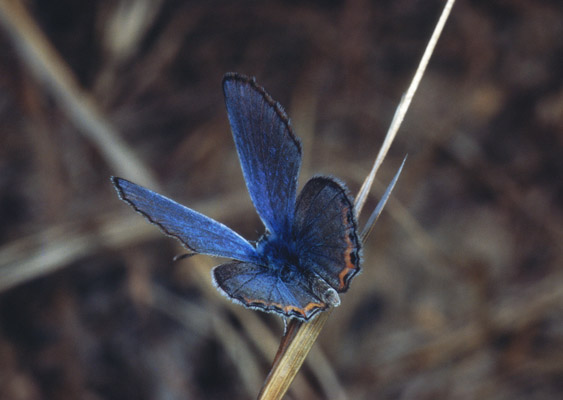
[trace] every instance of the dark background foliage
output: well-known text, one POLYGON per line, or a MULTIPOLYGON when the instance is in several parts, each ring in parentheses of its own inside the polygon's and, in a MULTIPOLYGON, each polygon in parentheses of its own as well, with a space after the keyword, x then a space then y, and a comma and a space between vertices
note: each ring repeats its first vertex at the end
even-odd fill
MULTIPOLYGON (((381 183, 367 204, 371 210, 406 153, 410 156, 393 197, 365 247, 363 274, 357 278, 328 322, 289 396, 293 398, 488 399, 554 399, 563 394, 563 179, 562 135, 563 123, 563 10, 559 1, 472 1, 456 4, 413 105, 378 177, 381 183)), ((210 286, 209 269, 219 261, 202 256, 171 262, 182 249, 117 200, 108 176, 122 173, 103 148, 69 117, 69 108, 37 77, 42 68, 20 55, 20 42, 4 19, 0 38, 0 399, 144 399, 253 398, 267 373, 283 328, 278 317, 250 311, 229 303, 210 286)), ((235 71, 254 76, 286 108, 305 147, 301 183, 316 173, 338 175, 355 194, 370 168, 397 105, 408 84, 443 5, 441 1, 185 1, 42 1, 25 1, 26 8, 65 63, 96 111, 115 128, 127 146, 155 176, 160 191, 229 225, 249 239, 257 239, 263 230, 246 193, 224 108, 220 83, 224 72, 235 71)), ((4 17, 9 2, 2 1, 4 17)))

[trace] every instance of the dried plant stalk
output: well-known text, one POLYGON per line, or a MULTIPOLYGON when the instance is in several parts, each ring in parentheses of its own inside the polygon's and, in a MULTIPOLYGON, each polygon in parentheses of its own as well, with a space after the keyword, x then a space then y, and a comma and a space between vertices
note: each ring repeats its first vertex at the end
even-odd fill
MULTIPOLYGON (((258 396, 259 400, 270 400, 281 399, 287 391, 293 379, 297 373, 331 313, 325 312, 309 322, 305 323, 295 320, 290 321, 281 342, 270 372, 258 396)), ((454 4, 456 0, 448 0, 438 21, 410 85, 407 91, 402 98, 373 166, 365 180, 356 198, 355 205, 358 218, 373 184, 376 173, 386 156, 407 111, 425 71, 436 44, 454 4)))
POLYGON ((60 104, 61 108, 84 136, 94 143, 112 166, 115 171, 121 175, 127 176, 142 185, 159 188, 152 173, 134 153, 121 138, 116 129, 96 106, 93 100, 80 86, 73 72, 42 32, 21 1, 0 0, 0 20, 12 38, 15 45, 29 69, 57 100, 60 104))

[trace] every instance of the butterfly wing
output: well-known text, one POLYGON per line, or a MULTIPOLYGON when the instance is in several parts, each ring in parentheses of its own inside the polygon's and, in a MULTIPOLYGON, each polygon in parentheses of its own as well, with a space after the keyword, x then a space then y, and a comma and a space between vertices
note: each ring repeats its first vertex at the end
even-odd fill
POLYGON ((328 308, 328 304, 312 294, 310 287, 306 280, 295 276, 291 279, 283 280, 270 269, 260 265, 244 262, 232 262, 215 267, 212 271, 212 276, 215 286, 228 298, 248 308, 257 309, 268 312, 274 312, 286 317, 293 317, 304 320, 308 320, 319 312, 328 308))
POLYGON ((268 231, 282 236, 290 230, 294 213, 297 181, 302 156, 300 141, 293 133, 287 116, 282 107, 269 96, 264 89, 256 84, 255 80, 238 74, 231 73, 224 76, 223 88, 228 116, 246 184, 255 207, 268 231))
POLYGON ((259 258, 254 247, 246 240, 226 226, 206 216, 179 204, 174 201, 147 189, 121 178, 112 177, 113 184, 120 198, 158 227, 166 234, 180 240, 189 250, 199 253, 230 258, 243 261, 258 262, 259 258))
POLYGON ((300 264, 304 269, 310 269, 321 277, 338 292, 346 291, 352 278, 360 271, 361 253, 361 244, 356 231, 357 227, 354 212, 353 203, 344 186, 334 179, 325 177, 315 177, 308 181, 299 196, 296 206, 293 230, 300 264))

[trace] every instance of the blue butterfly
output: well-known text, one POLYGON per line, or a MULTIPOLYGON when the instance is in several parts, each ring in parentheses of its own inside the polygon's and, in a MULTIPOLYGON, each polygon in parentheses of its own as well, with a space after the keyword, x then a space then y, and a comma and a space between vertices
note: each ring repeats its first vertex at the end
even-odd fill
POLYGON ((358 234, 353 202, 345 186, 333 178, 318 176, 309 180, 297 197, 297 182, 302 156, 301 142, 293 133, 289 119, 282 107, 252 78, 231 72, 223 78, 223 88, 228 116, 246 184, 253 203, 267 231, 254 245, 226 226, 214 220, 161 195, 121 178, 111 177, 120 198, 160 228, 164 233, 177 239, 192 252, 228 258, 234 260, 216 267, 212 270, 212 279, 218 290, 228 298, 248 308, 277 313, 283 317, 307 321, 320 312, 340 304, 339 293, 347 291, 353 277, 360 271, 362 249, 358 234))

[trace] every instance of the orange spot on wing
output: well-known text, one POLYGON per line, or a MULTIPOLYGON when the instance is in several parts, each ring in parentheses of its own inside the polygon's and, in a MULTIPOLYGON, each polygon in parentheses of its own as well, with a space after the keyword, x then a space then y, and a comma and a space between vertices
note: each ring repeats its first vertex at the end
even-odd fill
MULTIPOLYGON (((341 291, 347 289, 348 282, 347 279, 348 275, 359 269, 359 265, 356 265, 352 260, 352 252, 356 251, 357 243, 353 243, 348 234, 345 237, 346 244, 347 246, 345 252, 344 251, 345 266, 339 274, 339 280, 340 284, 338 289, 341 291)), ((343 214, 343 219, 348 224, 354 221, 349 221, 348 213, 345 207, 342 212, 343 214)), ((358 255, 356 255, 356 262, 358 259, 358 255)))
POLYGON ((292 313, 296 313, 300 315, 305 319, 309 319, 311 316, 306 313, 315 309, 319 309, 323 310, 329 307, 324 303, 309 303, 303 308, 295 306, 289 305, 283 305, 279 303, 268 302, 261 300, 255 299, 251 299, 244 297, 245 302, 250 306, 262 307, 266 309, 272 307, 279 310, 290 317, 292 313))

